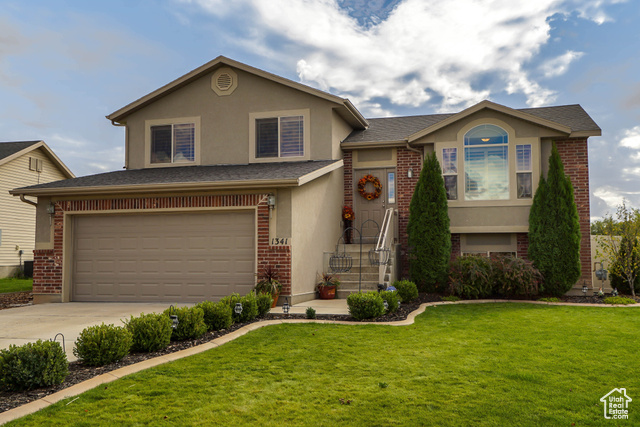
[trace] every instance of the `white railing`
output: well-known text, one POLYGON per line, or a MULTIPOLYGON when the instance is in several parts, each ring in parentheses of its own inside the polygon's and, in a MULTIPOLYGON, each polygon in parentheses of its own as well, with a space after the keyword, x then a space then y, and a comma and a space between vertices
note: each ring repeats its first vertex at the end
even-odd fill
MULTIPOLYGON (((391 242, 393 242, 394 233, 393 226, 394 208, 388 208, 385 213, 381 230, 375 248, 376 251, 387 249, 389 252, 389 261, 391 257, 391 242)), ((384 281, 390 262, 379 264, 379 278, 378 283, 384 283, 384 281)))

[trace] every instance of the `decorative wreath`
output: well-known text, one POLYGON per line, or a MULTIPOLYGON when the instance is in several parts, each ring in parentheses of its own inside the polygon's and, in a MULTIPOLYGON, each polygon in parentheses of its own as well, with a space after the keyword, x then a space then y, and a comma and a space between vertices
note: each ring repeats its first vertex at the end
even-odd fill
POLYGON ((368 200, 373 200, 379 198, 382 192, 382 186, 379 179, 369 174, 361 178, 358 183, 358 190, 361 196, 368 200), (374 187, 374 192, 366 192, 365 188, 368 182, 372 183, 374 187))

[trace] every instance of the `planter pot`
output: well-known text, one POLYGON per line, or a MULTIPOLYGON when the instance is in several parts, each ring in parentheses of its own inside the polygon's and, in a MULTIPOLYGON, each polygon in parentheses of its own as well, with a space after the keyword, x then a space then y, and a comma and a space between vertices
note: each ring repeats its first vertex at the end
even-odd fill
POLYGON ((271 308, 275 308, 276 307, 279 295, 279 293, 276 293, 271 295, 273 299, 272 305, 271 308))
POLYGON ((336 287, 335 285, 333 286, 321 286, 319 287, 319 291, 320 299, 326 299, 324 300, 334 299, 336 294, 336 287))

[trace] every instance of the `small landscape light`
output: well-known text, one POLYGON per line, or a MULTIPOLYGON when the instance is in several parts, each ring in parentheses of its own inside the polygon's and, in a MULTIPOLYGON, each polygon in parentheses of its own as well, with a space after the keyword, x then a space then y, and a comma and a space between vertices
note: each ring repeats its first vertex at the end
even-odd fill
POLYGON ((242 313, 243 309, 243 307, 241 303, 239 302, 235 304, 234 312, 239 315, 242 313))
POLYGON ((588 288, 586 284, 587 283, 585 283, 582 288, 582 291, 585 296, 586 296, 587 292, 588 292, 588 288))
POLYGON ((619 293, 618 292, 617 288, 614 288, 612 292, 613 297, 614 296, 618 296, 619 293))
POLYGON ((282 308, 284 314, 288 315, 290 310, 290 306, 288 300, 288 298, 285 298, 285 301, 282 308))
POLYGON ((178 316, 174 313, 176 313, 176 310, 174 306, 172 304, 169 309, 170 316, 169 316, 172 322, 172 326, 171 324, 172 329, 177 329, 179 323, 178 316))
POLYGON ((399 302, 398 300, 398 308, 400 308, 401 304, 400 300, 399 302))
POLYGON ((385 299, 383 302, 385 310, 385 311, 389 309, 389 305, 387 301, 385 299))

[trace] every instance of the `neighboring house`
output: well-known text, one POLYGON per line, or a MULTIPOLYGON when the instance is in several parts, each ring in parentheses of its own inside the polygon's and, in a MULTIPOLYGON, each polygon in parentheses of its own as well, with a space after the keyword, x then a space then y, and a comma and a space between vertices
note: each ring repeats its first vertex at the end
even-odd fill
MULTIPOLYGON (((385 209, 393 207, 401 276, 406 274, 408 208, 425 153, 435 151, 443 165, 450 207, 453 254, 506 252, 526 256, 529 207, 541 174, 546 174, 552 139, 556 142, 574 185, 583 233, 583 277, 590 283, 589 204, 587 137, 600 135, 600 129, 579 105, 514 110, 486 100, 459 113, 366 120, 350 101, 220 56, 214 60, 107 116, 113 124, 125 125, 125 170, 12 190, 15 195, 37 196, 41 219, 50 203, 56 206, 52 226, 39 222, 35 258, 34 301, 193 301, 249 291, 255 282, 255 273, 265 264, 277 265, 285 296, 294 303, 315 298, 316 274, 326 268, 326 252, 332 252, 342 232, 341 209, 344 204, 354 207, 357 226, 369 218, 381 221, 385 209), (378 199, 366 200, 357 192, 358 178, 370 173, 380 180, 384 191, 378 199)), ((367 226, 364 235, 373 234, 367 226)))
POLYGON ((19 187, 41 184, 74 177, 73 173, 69 170, 43 141, 26 141, 22 142, 0 142, 0 278, 11 276, 23 266, 25 261, 32 261, 35 246, 36 214, 35 201, 24 203, 18 198, 9 194, 9 190, 19 187))

